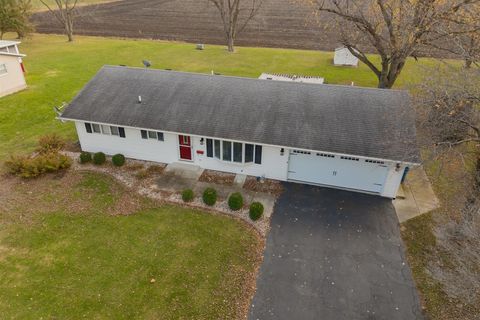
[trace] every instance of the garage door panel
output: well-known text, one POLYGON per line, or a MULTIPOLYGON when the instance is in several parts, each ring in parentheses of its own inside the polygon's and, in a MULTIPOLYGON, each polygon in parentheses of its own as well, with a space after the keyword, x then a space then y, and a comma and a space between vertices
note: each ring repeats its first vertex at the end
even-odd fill
POLYGON ((388 171, 388 167, 382 164, 368 163, 361 159, 350 157, 342 157, 304 152, 302 153, 291 153, 290 156, 288 179, 301 182, 365 191, 377 193, 382 193, 388 171))

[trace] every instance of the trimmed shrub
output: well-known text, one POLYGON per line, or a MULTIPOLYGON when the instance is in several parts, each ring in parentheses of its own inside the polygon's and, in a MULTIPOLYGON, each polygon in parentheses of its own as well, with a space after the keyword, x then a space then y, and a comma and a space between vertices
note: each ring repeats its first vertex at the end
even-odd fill
POLYGON ((57 152, 61 150, 65 147, 65 142, 61 137, 56 134, 48 134, 50 135, 45 135, 40 138, 38 142, 39 146, 36 151, 41 154, 51 153, 53 152, 57 152))
POLYGON ((208 188, 204 190, 203 197, 202 197, 205 204, 206 204, 210 206, 216 205, 215 204, 217 200, 217 193, 215 189, 211 188, 208 188))
POLYGON ((31 158, 23 156, 11 157, 5 164, 9 173, 25 178, 32 178, 37 177, 45 173, 54 172, 69 168, 72 162, 69 157, 57 152, 49 152, 51 153, 40 154, 35 157, 31 158))
POLYGON ((228 200, 228 204, 230 209, 235 211, 240 210, 243 206, 243 197, 240 193, 236 192, 231 194, 228 200))
POLYGON ((112 157, 112 162, 115 166, 120 167, 124 165, 125 163, 125 157, 121 154, 117 154, 112 157))
POLYGON ((191 202, 194 198, 194 194, 193 190, 189 189, 184 189, 182 193, 182 200, 185 202, 191 202))
POLYGON ((250 206, 249 215, 251 219, 251 220, 255 221, 261 218, 263 214, 264 210, 264 207, 262 203, 258 202, 253 202, 250 206))
POLYGON ((106 159, 106 157, 104 153, 102 152, 98 152, 93 155, 93 163, 97 165, 101 165, 105 163, 106 159))
POLYGON ((83 164, 88 163, 92 161, 92 157, 91 153, 87 152, 81 152, 79 160, 81 164, 83 164))

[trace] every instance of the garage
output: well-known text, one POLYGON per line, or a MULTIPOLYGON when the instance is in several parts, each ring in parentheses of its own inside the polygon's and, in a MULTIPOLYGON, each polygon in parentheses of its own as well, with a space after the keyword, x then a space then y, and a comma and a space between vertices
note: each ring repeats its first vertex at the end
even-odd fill
POLYGON ((331 187, 355 190, 364 192, 380 194, 383 192, 387 177, 389 168, 385 163, 381 161, 365 159, 357 157, 345 156, 296 150, 292 150, 290 153, 288 177, 288 181, 294 181, 318 185, 322 185, 331 187))

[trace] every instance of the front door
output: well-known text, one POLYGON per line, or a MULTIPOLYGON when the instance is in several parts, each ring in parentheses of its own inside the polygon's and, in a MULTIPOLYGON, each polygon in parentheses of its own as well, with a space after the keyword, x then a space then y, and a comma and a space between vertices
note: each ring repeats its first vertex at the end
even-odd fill
POLYGON ((192 159, 192 149, 191 136, 179 135, 179 139, 180 159, 183 160, 187 160, 191 161, 192 159))

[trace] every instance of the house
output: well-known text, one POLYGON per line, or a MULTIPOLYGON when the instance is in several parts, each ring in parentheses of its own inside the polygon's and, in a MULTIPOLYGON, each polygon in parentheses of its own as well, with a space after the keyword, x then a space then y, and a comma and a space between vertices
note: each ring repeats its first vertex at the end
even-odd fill
POLYGON ((90 152, 104 152, 110 155, 119 153, 131 158, 167 163, 182 162, 208 169, 280 180, 319 185, 374 194, 395 199, 405 168, 419 164, 419 154, 416 144, 415 120, 408 93, 401 91, 277 81, 113 66, 104 66, 66 108, 59 119, 75 123, 82 150, 90 152))
POLYGON ((344 47, 340 47, 335 50, 334 61, 334 65, 337 66, 352 66, 357 67, 359 63, 359 59, 352 54, 348 48, 344 47))
POLYGON ((22 60, 25 55, 19 53, 18 46, 21 42, 13 41, 6 41, 0 40, 0 97, 25 89, 27 87, 24 75, 24 68, 22 60))
POLYGON ((325 80, 325 79, 321 77, 309 76, 302 76, 283 74, 276 74, 262 73, 258 79, 267 80, 283 81, 298 82, 311 83, 320 84, 324 84, 325 80))

